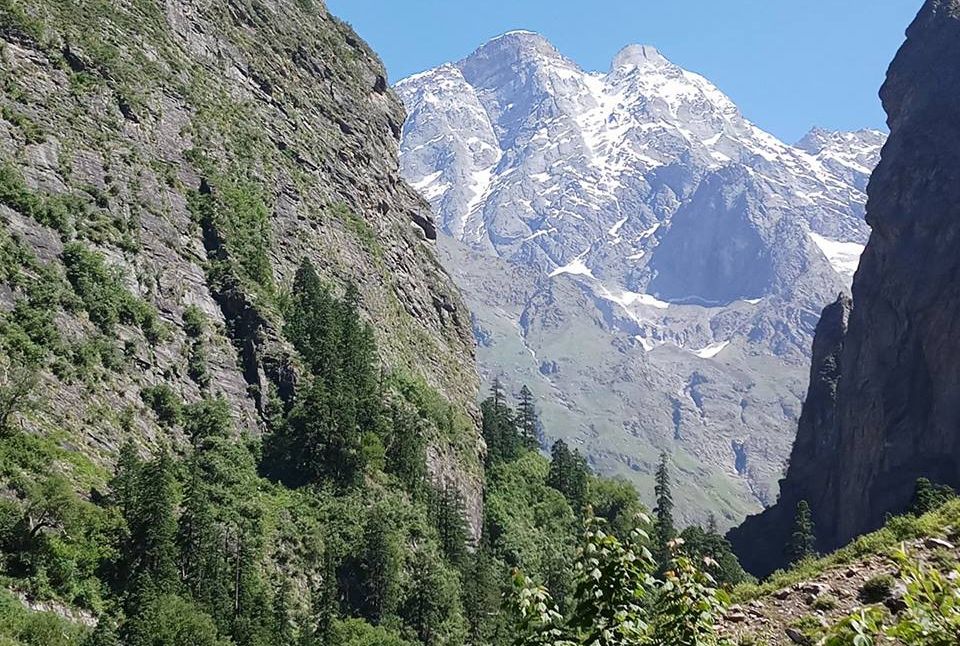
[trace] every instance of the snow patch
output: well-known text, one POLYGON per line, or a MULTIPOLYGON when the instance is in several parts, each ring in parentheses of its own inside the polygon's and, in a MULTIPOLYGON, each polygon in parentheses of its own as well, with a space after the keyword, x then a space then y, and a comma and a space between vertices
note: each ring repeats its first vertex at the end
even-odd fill
POLYGON ((835 241, 811 231, 809 235, 811 239, 818 247, 830 263, 836 272, 851 280, 858 267, 865 246, 854 242, 835 241))
POLYGON ((730 341, 722 341, 710 344, 707 346, 698 350, 693 351, 693 354, 701 358, 706 359, 713 358, 726 348, 729 345, 730 341))
POLYGON ((549 273, 549 277, 554 277, 561 274, 584 275, 590 278, 594 278, 592 272, 583 261, 584 256, 590 251, 587 249, 568 264, 558 268, 549 273))
POLYGON ((613 225, 608 231, 608 235, 615 237, 618 236, 618 232, 627 221, 628 221, 629 217, 624 217, 613 225))

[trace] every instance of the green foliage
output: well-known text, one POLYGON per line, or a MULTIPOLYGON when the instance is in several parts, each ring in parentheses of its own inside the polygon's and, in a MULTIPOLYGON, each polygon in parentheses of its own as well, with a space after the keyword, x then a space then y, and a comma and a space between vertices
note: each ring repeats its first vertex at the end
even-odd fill
POLYGON ((143 401, 156 415, 159 422, 166 426, 177 426, 182 420, 182 402, 180 398, 168 384, 163 383, 158 385, 145 388, 141 390, 140 395, 143 401))
POLYGON ((796 563, 816 555, 816 546, 815 530, 809 505, 804 499, 797 503, 793 528, 790 539, 786 547, 786 553, 791 563, 796 563))
POLYGON ((292 299, 284 331, 310 369, 311 377, 298 391, 298 398, 285 423, 270 439, 268 450, 271 470, 280 480, 293 485, 328 481, 344 486, 356 485, 365 465, 362 444, 363 430, 378 431, 381 417, 381 400, 378 373, 375 367, 376 348, 371 327, 361 320, 359 313, 359 296, 355 288, 349 287, 343 300, 333 297, 328 287, 323 285, 309 261, 305 259, 295 277, 292 299))
POLYGON ((401 594, 399 587, 401 570, 403 563, 403 552, 399 536, 394 527, 388 510, 383 506, 376 506, 367 521, 363 536, 363 543, 359 566, 362 594, 362 611, 364 616, 378 624, 397 611, 401 594))
POLYGON ((16 111, 7 106, 2 106, 0 109, 0 117, 17 127, 22 133, 27 144, 33 144, 42 142, 45 138, 42 129, 31 119, 22 113, 16 111))
POLYGON ((352 619, 337 620, 333 625, 330 643, 340 646, 414 646, 413 642, 405 640, 394 631, 378 626, 373 626, 360 619, 352 619))
POLYGON ((910 514, 889 518, 885 527, 875 532, 862 536, 828 556, 817 559, 809 558, 794 564, 791 569, 774 573, 760 585, 748 583, 739 586, 733 591, 736 602, 743 602, 814 577, 829 568, 852 563, 868 556, 886 553, 896 548, 903 542, 929 536, 942 536, 945 528, 960 526, 960 500, 952 499, 938 509, 918 517, 910 514))
MULTIPOLYGON (((658 646, 672 646, 676 644, 687 646, 716 646, 726 642, 717 634, 717 624, 723 616, 726 605, 726 596, 716 590, 716 582, 707 572, 696 567, 693 560, 678 552, 683 540, 677 540, 671 546, 674 551, 674 557, 664 577, 655 606, 655 615, 652 642, 658 646)), ((709 567, 713 565, 708 557, 703 564, 709 567)))
POLYGON ((72 231, 76 215, 83 213, 85 209, 84 203, 76 197, 65 195, 39 195, 28 189, 23 177, 12 164, 4 163, 0 165, 0 202, 13 210, 54 229, 64 236, 68 236, 72 231))
POLYGON ((183 597, 172 594, 162 594, 145 602, 132 617, 127 628, 127 636, 125 643, 131 646, 231 646, 232 642, 219 636, 213 620, 207 615, 199 611, 195 605, 183 597))
POLYGON ((532 393, 526 385, 521 387, 517 409, 516 424, 521 436, 521 440, 524 447, 530 450, 535 450, 539 447, 540 423, 532 393))
POLYGON ((956 492, 950 487, 946 485, 932 483, 929 479, 921 477, 917 479, 914 495, 910 507, 910 513, 919 516, 932 511, 940 507, 950 500, 956 497, 956 492))
POLYGON ((860 598, 866 603, 879 603, 889 596, 895 584, 895 580, 893 576, 889 574, 882 574, 870 578, 861 586, 860 593, 860 598))
POLYGON ((21 603, 5 590, 0 590, 0 643, 4 646, 58 646, 85 645, 84 639, 86 631, 82 627, 65 620, 52 612, 30 612, 21 603))
POLYGON ((344 203, 337 203, 330 207, 331 213, 353 233, 367 251, 377 258, 381 257, 383 253, 379 240, 375 231, 364 219, 357 215, 344 203))
POLYGON ((729 542, 715 530, 715 526, 705 529, 695 526, 686 528, 679 536, 683 541, 683 552, 698 563, 707 563, 702 567, 720 586, 729 587, 748 581, 749 577, 743 569, 735 555, 729 542))
POLYGON ((603 530, 603 522, 589 515, 585 522, 584 543, 576 565, 577 579, 575 609, 568 623, 577 638, 577 643, 607 645, 641 643, 649 630, 645 601, 653 582, 650 576, 655 567, 652 555, 642 543, 646 536, 637 529, 629 542, 625 543, 603 530))
POLYGON ((486 463, 488 468, 502 462, 508 462, 517 458, 523 451, 523 445, 521 436, 517 429, 515 415, 506 403, 504 392, 499 379, 495 379, 491 388, 491 395, 481 403, 482 421, 482 434, 487 448, 486 463))
POLYGON ((195 305, 191 305, 186 307, 182 316, 183 326, 184 331, 187 336, 194 339, 200 338, 204 333, 207 326, 207 321, 205 315, 200 308, 195 305))
MULTIPOLYGON (((519 572, 515 576, 517 625, 514 646, 677 646, 717 646, 727 643, 718 635, 717 624, 725 609, 725 598, 717 592, 712 577, 697 568, 689 558, 675 552, 663 579, 658 580, 653 577, 657 565, 646 545, 649 537, 637 528, 625 542, 604 531, 604 521, 587 514, 583 542, 577 561, 577 585, 571 611, 564 616, 547 591, 519 572)), ((682 543, 678 540, 670 545, 672 551, 682 543)))
POLYGON ((654 512, 656 520, 655 529, 654 553, 661 570, 665 569, 671 558, 670 544, 676 536, 676 531, 672 515, 673 505, 670 481, 669 464, 669 459, 666 453, 661 453, 660 460, 655 476, 655 491, 656 505, 654 512))
MULTIPOLYGON (((273 291, 273 272, 269 254, 271 242, 270 210, 265 201, 263 192, 257 184, 238 177, 231 178, 219 177, 209 180, 215 188, 188 193, 188 206, 194 219, 200 224, 209 243, 218 244, 215 259, 220 265, 214 273, 233 273, 246 283, 267 294, 273 291)), ((204 162, 200 166, 210 166, 204 162)))
POLYGON ((858 612, 842 621, 828 632, 824 642, 826 646, 871 646, 882 642, 883 636, 906 646, 949 646, 957 644, 960 634, 960 570, 955 570, 948 574, 913 561, 902 548, 894 556, 905 586, 905 591, 901 600, 905 608, 894 616, 875 606, 858 612))
POLYGON ((571 451, 563 440, 559 440, 552 446, 550 468, 547 478, 547 484, 564 495, 574 510, 579 511, 585 503, 587 492, 589 471, 585 460, 577 450, 571 451))
POLYGON ((447 561, 457 566, 463 566, 467 559, 468 529, 466 519, 466 512, 462 496, 454 486, 447 485, 438 487, 431 487, 430 494, 430 515, 437 532, 441 549, 447 561))
POLYGON ((150 342, 157 342, 163 333, 156 311, 149 305, 129 292, 123 284, 123 278, 120 271, 107 265, 102 255, 86 248, 79 241, 65 245, 62 256, 67 278, 92 322, 105 333, 112 333, 116 323, 138 325, 150 342))

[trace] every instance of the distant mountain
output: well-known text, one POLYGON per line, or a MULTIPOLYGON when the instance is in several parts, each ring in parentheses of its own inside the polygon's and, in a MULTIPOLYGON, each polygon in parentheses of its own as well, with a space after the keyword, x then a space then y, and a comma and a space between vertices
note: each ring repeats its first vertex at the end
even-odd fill
POLYGON ((678 503, 690 521, 701 518, 705 509, 719 509, 730 522, 771 502, 797 422, 813 331, 822 307, 847 290, 869 230, 863 219, 866 182, 886 135, 872 130, 839 134, 815 129, 796 146, 787 145, 746 120, 734 103, 705 78, 674 65, 652 46, 632 45, 619 52, 606 74, 583 71, 538 34, 520 31, 494 38, 465 59, 404 79, 396 87, 409 112, 401 143, 402 173, 435 208, 446 264, 473 309, 484 377, 503 372, 517 389, 523 380, 542 397, 547 439, 564 438, 579 444, 599 470, 629 475, 645 487, 660 449, 671 452, 683 473, 678 503))

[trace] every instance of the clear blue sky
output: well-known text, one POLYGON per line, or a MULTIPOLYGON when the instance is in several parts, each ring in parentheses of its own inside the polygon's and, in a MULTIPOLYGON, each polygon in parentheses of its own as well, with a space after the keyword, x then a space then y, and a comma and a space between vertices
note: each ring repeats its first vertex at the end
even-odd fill
POLYGON ((708 77, 740 105, 747 118, 791 143, 814 125, 835 129, 884 128, 884 119, 877 95, 888 64, 903 40, 904 31, 923 3, 917 0, 327 0, 330 11, 346 20, 381 54, 392 81, 462 57, 493 36, 514 29, 528 29, 544 34, 560 51, 588 70, 605 70, 621 46, 632 43, 652 44, 677 64, 708 77))

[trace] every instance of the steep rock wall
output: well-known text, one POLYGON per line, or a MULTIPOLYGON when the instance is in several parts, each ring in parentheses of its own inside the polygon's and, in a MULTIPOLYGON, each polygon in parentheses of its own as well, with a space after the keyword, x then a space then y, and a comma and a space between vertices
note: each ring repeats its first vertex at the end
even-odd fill
POLYGON ((873 229, 853 285, 853 304, 846 333, 841 340, 829 325, 818 331, 817 346, 832 348, 825 358, 839 357, 838 369, 819 376, 824 357, 814 363, 810 389, 779 504, 731 532, 730 538, 749 569, 761 574, 783 564, 782 550, 797 500, 806 499, 812 506, 820 549, 832 549, 882 524, 886 514, 901 512, 908 506, 916 479, 922 476, 954 486, 960 485, 960 259, 960 238, 960 1, 928 0, 907 32, 907 39, 891 65, 881 95, 891 133, 868 187, 867 221, 873 229))

